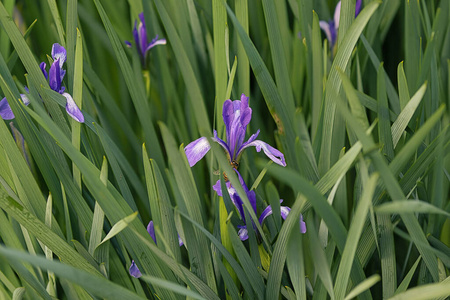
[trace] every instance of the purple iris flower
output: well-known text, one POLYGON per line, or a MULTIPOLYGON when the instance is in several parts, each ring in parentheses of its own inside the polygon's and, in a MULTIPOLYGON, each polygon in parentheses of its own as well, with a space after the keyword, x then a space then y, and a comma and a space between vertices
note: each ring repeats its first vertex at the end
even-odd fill
MULTIPOLYGON (((11 120, 15 118, 15 117, 7 100, 5 96, 1 101, 0 99, 0 117, 4 120, 11 120)), ((22 102, 26 105, 29 105, 30 102, 28 98, 25 94, 21 94, 21 98, 22 102)))
MULTIPOLYGON (((251 119, 252 111, 248 104, 248 98, 243 93, 240 100, 226 100, 223 105, 223 110, 222 114, 226 129, 227 143, 219 138, 215 129, 212 140, 218 143, 224 148, 230 163, 234 168, 238 167, 240 158, 244 150, 251 146, 255 146, 257 152, 263 151, 272 161, 282 166, 286 166, 284 155, 278 150, 272 147, 268 144, 260 140, 256 140, 259 130, 254 134, 244 143, 247 126, 251 119)), ((202 137, 187 145, 184 149, 190 166, 194 166, 199 160, 203 158, 210 149, 210 145, 206 137, 202 137)))
MULTIPOLYGON (((226 184, 228 192, 233 203, 236 207, 239 212, 241 218, 245 223, 245 217, 244 212, 243 203, 236 190, 228 181, 226 184)), ((248 188, 239 172, 236 169, 235 171, 238 175, 241 185, 246 193, 250 203, 256 215, 257 212, 256 207, 256 196, 255 191, 251 190, 251 192, 248 188)), ((272 209, 270 204, 264 210, 261 214, 258 220, 261 226, 262 226, 267 217, 274 213, 272 209)), ((241 240, 244 241, 248 239, 248 231, 245 225, 243 226, 237 226, 240 228, 238 234, 241 240)), ((290 211, 290 208, 286 206, 281 206, 280 208, 281 218, 286 219, 290 211)), ((300 229, 301 233, 306 233, 306 225, 303 220, 303 216, 301 214, 299 219, 300 229)), ((222 189, 221 191, 220 181, 213 187, 219 196, 223 196, 222 189)), ((280 203, 284 202, 280 198, 280 203)))
MULTIPOLYGON (((140 271, 134 261, 134 259, 129 269, 129 271, 130 275, 136 278, 138 278, 142 276, 141 272, 140 271)), ((150 221, 147 227, 147 230, 154 242, 157 244, 154 226, 153 221, 150 221)), ((178 234, 178 236, 179 245, 180 247, 184 244, 182 240, 178 234)))
MULTIPOLYGON (((142 65, 145 66, 147 53, 152 48, 157 45, 162 45, 166 44, 166 39, 158 39, 158 34, 149 44, 147 35, 145 22, 143 13, 140 13, 139 16, 140 22, 138 26, 136 20, 133 31, 134 40, 137 47, 138 51, 142 65)), ((129 47, 133 46, 129 41, 125 41, 126 45, 129 47)))
MULTIPOLYGON (((339 25, 340 15, 341 5, 341 1, 339 1, 336 6, 334 13, 334 18, 328 22, 324 21, 319 21, 320 28, 324 31, 326 35, 330 45, 330 49, 333 49, 335 44, 337 40, 337 36, 339 25)), ((355 13, 355 17, 358 15, 361 10, 361 0, 356 0, 355 13)))
POLYGON ((66 98, 66 111, 72 118, 78 122, 83 123, 84 121, 84 117, 82 113, 74 101, 71 95, 64 92, 65 88, 62 84, 63 79, 66 73, 66 72, 62 67, 66 60, 66 49, 62 46, 55 42, 52 47, 52 53, 53 62, 50 68, 49 73, 47 73, 46 68, 46 62, 41 62, 40 67, 45 77, 49 81, 49 85, 52 90, 57 92, 62 95, 66 98))

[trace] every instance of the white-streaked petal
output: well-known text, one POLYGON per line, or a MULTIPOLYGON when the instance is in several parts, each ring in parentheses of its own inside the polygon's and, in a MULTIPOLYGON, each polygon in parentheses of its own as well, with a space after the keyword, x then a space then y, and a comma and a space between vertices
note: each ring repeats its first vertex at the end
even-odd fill
POLYGON ((210 149, 210 145, 206 137, 202 137, 187 145, 184 149, 190 166, 192 167, 193 166, 200 160, 205 156, 210 149))
POLYGON ((25 94, 20 94, 23 104, 24 103, 27 107, 30 103, 30 101, 27 95, 25 94))
POLYGON ((61 94, 66 98, 67 102, 66 103, 66 111, 72 118, 78 122, 83 123, 84 121, 84 117, 81 111, 78 107, 73 99, 70 94, 66 93, 61 94))
POLYGON ((254 141, 249 143, 242 147, 242 150, 251 146, 252 146, 256 147, 256 151, 260 153, 261 149, 262 149, 266 155, 268 157, 273 161, 278 164, 282 166, 286 166, 286 161, 285 163, 284 155, 278 150, 274 148, 268 144, 260 140, 256 140, 254 141))
POLYGON ((300 229, 301 233, 306 233, 307 230, 306 226, 306 224, 303 220, 303 215, 300 215, 300 229))
POLYGON ((246 227, 242 227, 244 228, 240 228, 238 232, 239 238, 243 241, 247 240, 248 238, 248 229, 247 231, 246 227))
POLYGON ((319 24, 321 29, 324 31, 329 42, 330 43, 332 42, 332 38, 330 28, 329 23, 325 21, 320 21, 319 24))
POLYGON ((338 28, 339 28, 340 17, 341 7, 341 1, 339 1, 336 6, 334 13, 334 20, 336 30, 338 28))
POLYGON ((52 57, 54 61, 58 60, 59 58, 59 64, 61 70, 64 63, 66 60, 66 50, 64 47, 57 43, 54 43, 52 47, 52 57))

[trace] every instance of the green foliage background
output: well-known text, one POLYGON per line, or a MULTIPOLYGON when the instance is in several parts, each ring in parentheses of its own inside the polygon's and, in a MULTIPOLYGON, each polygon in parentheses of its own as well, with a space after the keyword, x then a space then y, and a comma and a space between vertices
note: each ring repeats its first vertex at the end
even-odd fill
POLYGON ((450 295, 449 107, 450 101, 450 1, 401 0, 363 1, 363 11, 354 19, 355 0, 343 0, 337 47, 331 50, 319 26, 319 20, 329 20, 334 14, 335 0, 127 0, 69 0, 65 1, 3 0, 0 4, 0 88, 17 118, 0 122, 0 299, 89 299, 94 298, 117 299, 353 299, 444 299, 450 295), (287 168, 269 163, 263 154, 247 149, 238 168, 249 186, 257 190, 258 214, 269 204, 278 211, 280 197, 292 209, 286 221, 275 213, 262 228, 249 226, 249 241, 241 242, 237 235, 238 218, 228 195, 219 198, 210 188, 224 171, 237 189, 251 218, 257 219, 221 148, 212 143, 212 153, 191 169, 182 147, 201 136, 212 136, 213 127, 223 137, 222 106, 226 99, 238 99, 243 92, 249 97, 253 115, 249 133, 261 129, 260 138, 284 152, 287 168), (67 48, 65 87, 83 111, 86 123, 78 124, 64 113, 65 98, 50 89, 39 67, 56 41, 67 48), (127 49, 123 41, 132 39, 132 29, 139 13, 144 12, 149 39, 158 34, 167 39, 167 45, 153 48, 143 69, 135 47, 127 49), (133 258, 145 276, 135 280, 127 272, 133 258), (29 86, 31 105, 26 108, 18 99, 25 86, 29 86), (154 220, 158 245, 153 242, 145 228, 149 221, 154 220), (307 233, 302 235, 297 227, 300 212, 307 223, 307 233), (187 247, 178 247, 177 232, 181 235, 187 247), (26 142, 22 146, 18 131, 26 142))

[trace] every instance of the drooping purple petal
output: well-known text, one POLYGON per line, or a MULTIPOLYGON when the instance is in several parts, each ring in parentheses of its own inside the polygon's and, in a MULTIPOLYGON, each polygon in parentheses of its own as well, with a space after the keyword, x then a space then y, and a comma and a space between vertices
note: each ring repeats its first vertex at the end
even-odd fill
POLYGON ((286 206, 281 206, 280 209, 280 213, 283 219, 285 220, 290 212, 290 208, 286 206))
POLYGON ((271 205, 268 205, 261 214, 258 220, 260 224, 264 224, 263 223, 268 216, 272 215, 273 211, 271 205))
POLYGON ((243 241, 247 240, 248 238, 248 231, 246 227, 244 226, 240 228, 238 232, 239 238, 243 241))
POLYGON ((300 215, 300 229, 301 233, 306 233, 307 229, 306 227, 306 223, 303 221, 303 217, 301 213, 300 215))
POLYGON ((52 51, 51 54, 54 61, 58 60, 60 69, 62 69, 63 65, 65 62, 67 57, 66 50, 64 47, 57 43, 54 43, 52 47, 52 51))
POLYGON ((126 40, 125 43, 129 49, 130 47, 131 49, 132 45, 131 42, 130 42, 126 40))
POLYGON ((217 180, 216 184, 213 185, 213 189, 217 194, 218 196, 223 197, 223 193, 222 192, 220 179, 218 180, 217 180))
POLYGON ((48 79, 48 75, 46 71, 46 64, 45 62, 41 62, 40 66, 41 70, 43 73, 46 79, 47 81, 48 79))
POLYGON ((130 275, 136 278, 138 278, 142 276, 142 275, 139 269, 135 263, 134 260, 133 260, 131 265, 129 269, 129 271, 130 275))
POLYGON ((61 70, 59 65, 59 61, 57 58, 52 64, 49 71, 49 85, 52 90, 57 92, 60 93, 61 85, 61 81, 60 72, 61 70))
POLYGON ((0 117, 4 120, 10 120, 15 118, 15 117, 5 96, 0 102, 0 117))
POLYGON ((319 24, 320 28, 324 31, 329 42, 331 43, 332 40, 330 28, 330 24, 328 22, 324 21, 320 21, 319 24))
POLYGON ((78 107, 75 102, 72 98, 70 94, 66 93, 61 94, 66 98, 66 112, 75 120, 80 123, 84 123, 84 117, 81 111, 78 107))
POLYGON ((23 104, 24 103, 27 107, 30 103, 30 101, 27 95, 25 94, 20 94, 23 104))
POLYGON ((167 43, 166 39, 158 39, 159 36, 157 34, 156 36, 147 46, 145 50, 144 56, 146 56, 148 51, 155 46, 160 45, 165 45, 167 43))
POLYGON ((286 161, 285 163, 284 155, 278 150, 274 148, 268 144, 260 140, 255 140, 242 146, 242 150, 251 146, 255 146, 257 152, 260 152, 262 148, 267 157, 268 157, 273 161, 278 164, 282 166, 286 166, 286 161))
POLYGON ((211 139, 216 142, 220 145, 225 149, 229 156, 229 159, 231 159, 232 155, 228 146, 223 140, 219 138, 216 130, 214 130, 214 137, 211 139))
POLYGON ((205 156, 210 149, 210 145, 206 137, 202 137, 187 145, 184 149, 189 163, 190 167, 194 166, 197 162, 205 156))
POLYGON ((231 184, 228 188, 228 192, 233 203, 238 210, 238 211, 240 215, 241 219, 245 221, 245 216, 243 207, 243 203, 236 190, 231 184))
POLYGON ((151 237, 155 243, 156 244, 157 244, 155 232, 154 227, 153 221, 150 221, 147 227, 147 230, 151 237))

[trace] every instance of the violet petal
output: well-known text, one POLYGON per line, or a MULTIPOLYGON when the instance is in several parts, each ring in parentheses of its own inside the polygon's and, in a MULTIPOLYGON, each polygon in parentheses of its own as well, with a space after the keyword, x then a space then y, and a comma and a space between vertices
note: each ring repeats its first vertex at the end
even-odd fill
POLYGON ((80 123, 83 123, 84 121, 84 117, 81 111, 76 104, 70 94, 66 93, 61 94, 66 98, 67 102, 66 103, 66 112, 75 120, 80 123))
POLYGON ((189 163, 190 167, 194 166, 195 164, 205 156, 210 149, 210 145, 206 137, 202 137, 187 145, 184 149, 189 163))

